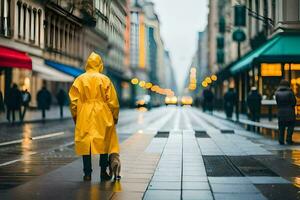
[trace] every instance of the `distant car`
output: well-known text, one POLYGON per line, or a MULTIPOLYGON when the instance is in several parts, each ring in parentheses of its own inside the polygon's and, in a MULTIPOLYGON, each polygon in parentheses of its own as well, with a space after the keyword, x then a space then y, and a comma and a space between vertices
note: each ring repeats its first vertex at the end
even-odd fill
POLYGON ((168 105, 177 105, 178 100, 176 96, 172 96, 172 97, 167 96, 166 98, 165 96, 165 104, 168 105))
POLYGON ((152 108, 151 107, 151 103, 150 101, 151 99, 150 95, 140 95, 142 96, 138 96, 136 99, 136 102, 135 103, 137 108, 144 107, 148 109, 152 108))
POLYGON ((181 104, 182 106, 187 105, 192 105, 193 103, 193 98, 190 96, 183 96, 181 99, 181 104))

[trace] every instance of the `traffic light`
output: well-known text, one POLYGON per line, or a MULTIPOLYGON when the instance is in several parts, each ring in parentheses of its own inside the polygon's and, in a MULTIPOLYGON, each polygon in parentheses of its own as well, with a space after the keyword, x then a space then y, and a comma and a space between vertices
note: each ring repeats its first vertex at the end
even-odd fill
POLYGON ((242 26, 246 26, 246 6, 244 5, 235 5, 234 8, 235 12, 233 13, 235 13, 234 17, 235 21, 234 19, 234 25, 237 26, 241 27, 242 26))

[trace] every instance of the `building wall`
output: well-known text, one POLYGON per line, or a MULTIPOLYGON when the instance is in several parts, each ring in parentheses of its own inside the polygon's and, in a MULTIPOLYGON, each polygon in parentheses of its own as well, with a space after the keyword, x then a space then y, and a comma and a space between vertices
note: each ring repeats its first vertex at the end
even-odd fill
POLYGON ((124 49, 125 45, 124 40, 125 42, 124 37, 126 25, 126 1, 122 0, 120 1, 112 1, 110 6, 109 23, 110 32, 109 37, 109 50, 108 54, 109 58, 109 66, 119 71, 124 71, 124 49))
MULTIPOLYGON (((0 44, 6 47, 12 48, 20 51, 27 52, 32 59, 39 59, 43 57, 44 39, 44 31, 43 24, 45 13, 44 6, 38 2, 35 2, 27 0, 0 0, 0 13, 1 17, 0 28, 0 44)), ((21 90, 28 89, 34 98, 42 83, 41 77, 40 79, 35 72, 29 70, 13 68, 9 68, 9 66, 0 66, 1 75, 0 76, 0 90, 4 95, 12 83, 16 83, 21 90)), ((35 98, 32 99, 32 105, 36 105, 35 98)))

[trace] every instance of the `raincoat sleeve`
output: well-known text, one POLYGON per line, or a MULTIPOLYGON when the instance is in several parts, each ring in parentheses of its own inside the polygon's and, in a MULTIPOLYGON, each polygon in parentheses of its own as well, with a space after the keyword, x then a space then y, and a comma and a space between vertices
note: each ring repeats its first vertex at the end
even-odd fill
POLYGON ((77 114, 77 107, 79 96, 79 92, 77 87, 73 84, 70 89, 69 93, 70 103, 70 109, 72 116, 74 120, 74 122, 76 122, 77 114))
POLYGON ((111 81, 107 89, 106 94, 107 100, 107 104, 112 113, 115 122, 116 124, 118 120, 119 110, 119 104, 117 94, 115 89, 111 81))

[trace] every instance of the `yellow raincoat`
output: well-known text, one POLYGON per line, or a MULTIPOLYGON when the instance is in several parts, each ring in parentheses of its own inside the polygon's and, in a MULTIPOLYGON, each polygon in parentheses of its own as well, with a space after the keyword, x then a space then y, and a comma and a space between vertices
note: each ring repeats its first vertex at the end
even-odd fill
POLYGON ((75 133, 75 150, 78 155, 101 154, 119 153, 119 147, 118 138, 116 132, 115 124, 118 120, 119 108, 119 103, 115 89, 112 83, 108 77, 101 73, 103 70, 103 63, 100 56, 93 52, 88 59, 85 68, 86 72, 75 79, 75 80, 69 92, 70 102, 70 107, 72 115, 76 124, 75 133))

